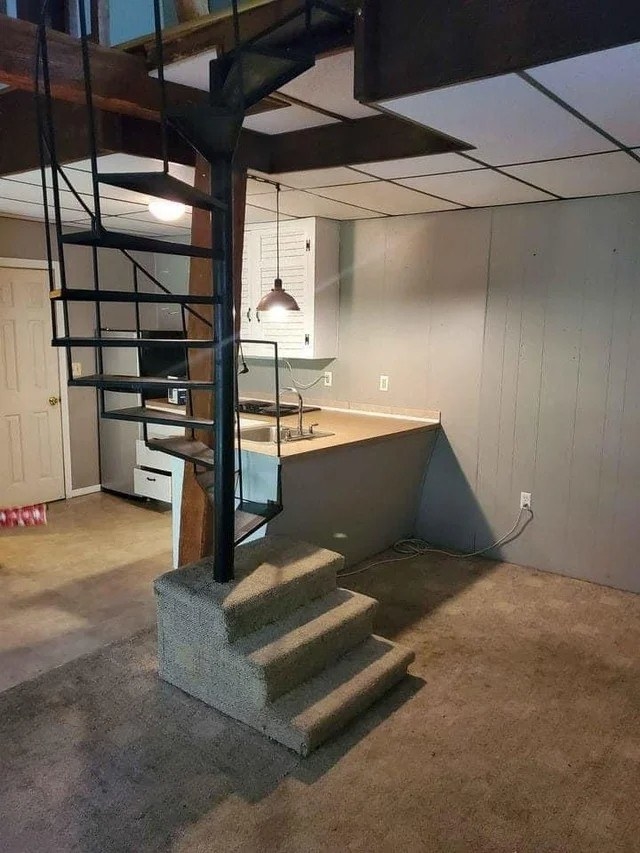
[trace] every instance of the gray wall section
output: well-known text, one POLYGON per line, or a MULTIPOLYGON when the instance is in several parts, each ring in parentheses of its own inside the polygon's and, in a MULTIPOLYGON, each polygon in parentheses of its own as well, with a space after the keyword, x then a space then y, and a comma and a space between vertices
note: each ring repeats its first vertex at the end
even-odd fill
MULTIPOLYGON (((95 392, 88 388, 68 388, 69 408, 72 484, 74 490, 95 485, 100 481, 99 471, 96 402, 95 392)), ((40 260, 46 258, 45 232, 42 223, 0 217, 0 258, 40 260)), ((129 289, 132 285, 130 266, 117 252, 102 251, 99 258, 102 288, 129 289)), ((93 287, 93 277, 90 250, 71 246, 65 250, 68 285, 79 287, 93 287)), ((69 307, 73 332, 79 336, 90 336, 95 326, 94 308, 91 304, 75 303, 69 307)), ((125 328, 134 328, 135 320, 130 306, 112 304, 104 307, 103 325, 125 328)), ((84 374, 95 373, 94 351, 90 349, 76 348, 73 352, 73 360, 81 363, 84 374)), ((151 328, 156 328, 157 319, 154 310, 144 318, 151 328)), ((140 260, 153 272, 153 256, 140 256, 140 260)))
MULTIPOLYGON (((345 223, 342 227, 340 357, 331 363, 293 362, 299 379, 310 382, 324 368, 333 370, 333 388, 315 387, 304 395, 309 400, 385 405, 416 409, 441 409, 443 424, 427 471, 415 533, 441 546, 464 550, 484 547, 510 529, 518 513, 520 491, 532 491, 535 518, 520 537, 492 554, 519 563, 640 592, 640 284, 640 195, 632 195, 345 223), (379 373, 391 376, 388 394, 377 391, 379 373)), ((257 393, 268 388, 267 370, 252 360, 250 374, 243 378, 243 394, 257 393)))

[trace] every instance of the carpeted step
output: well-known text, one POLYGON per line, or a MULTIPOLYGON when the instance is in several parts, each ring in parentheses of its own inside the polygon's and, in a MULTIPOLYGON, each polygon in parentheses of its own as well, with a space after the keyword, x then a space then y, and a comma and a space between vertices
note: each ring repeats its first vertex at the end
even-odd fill
POLYGON ((306 755, 364 711, 406 675, 407 668, 415 656, 413 652, 377 636, 373 636, 344 656, 334 665, 293 691, 279 699, 269 707, 270 719, 263 727, 264 733, 302 754, 306 755))
POLYGON ((227 584, 216 584, 213 579, 212 562, 209 558, 163 575, 156 580, 154 585, 158 600, 164 599, 171 608, 180 610, 179 619, 169 619, 174 629, 185 619, 184 631, 185 638, 201 633, 203 621, 210 636, 233 642, 287 616, 309 602, 328 594, 336 588, 336 572, 344 566, 343 556, 310 544, 273 536, 237 548, 235 563, 236 580, 227 584))
POLYGON ((243 689, 261 706, 283 695, 319 673, 347 652, 364 641, 372 632, 374 614, 378 606, 377 601, 364 595, 339 588, 326 596, 300 608, 288 617, 265 627, 235 643, 231 650, 234 655, 239 655, 244 672, 243 689))

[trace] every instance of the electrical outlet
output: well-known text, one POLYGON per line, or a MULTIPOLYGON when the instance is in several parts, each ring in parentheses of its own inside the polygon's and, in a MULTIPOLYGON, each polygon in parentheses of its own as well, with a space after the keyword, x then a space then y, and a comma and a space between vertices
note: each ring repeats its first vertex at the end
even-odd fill
POLYGON ((521 492, 520 503, 520 509, 531 509, 531 493, 525 492, 521 492))
POLYGON ((72 378, 80 378, 82 375, 82 364, 79 362, 72 362, 72 378))
POLYGON ((324 386, 327 387, 331 387, 332 385, 332 372, 330 371, 325 371, 324 374, 324 386))
POLYGON ((385 392, 389 391, 389 376, 385 375, 380 375, 379 382, 379 390, 385 392))

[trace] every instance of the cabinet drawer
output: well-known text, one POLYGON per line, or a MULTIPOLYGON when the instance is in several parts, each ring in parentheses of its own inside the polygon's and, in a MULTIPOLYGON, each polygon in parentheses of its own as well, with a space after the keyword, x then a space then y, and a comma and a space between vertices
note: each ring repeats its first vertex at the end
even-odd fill
POLYGON ((137 495, 171 503, 171 475, 149 471, 136 467, 134 470, 134 490, 137 495))
POLYGON ((150 450, 143 440, 136 440, 136 466, 141 467, 154 468, 162 471, 171 472, 171 457, 168 455, 159 451, 150 450))

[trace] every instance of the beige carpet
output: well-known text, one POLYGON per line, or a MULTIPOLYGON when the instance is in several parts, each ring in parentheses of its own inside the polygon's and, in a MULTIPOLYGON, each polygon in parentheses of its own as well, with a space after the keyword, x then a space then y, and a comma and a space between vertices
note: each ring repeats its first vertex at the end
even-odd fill
POLYGON ((640 719, 640 597, 503 564, 422 558, 381 567, 352 579, 352 587, 381 600, 377 631, 416 649, 413 676, 338 739, 304 761, 157 680, 153 636, 150 632, 69 663, 0 695, 0 849, 10 851, 195 851, 311 853, 315 851, 433 851, 448 853, 634 853, 640 848, 640 719))

